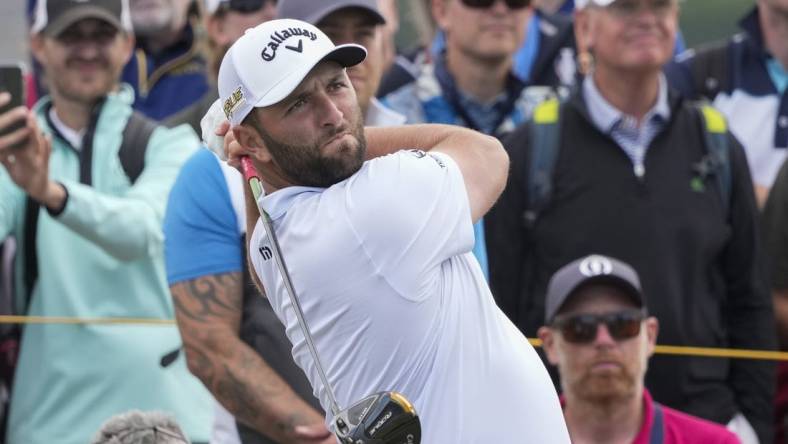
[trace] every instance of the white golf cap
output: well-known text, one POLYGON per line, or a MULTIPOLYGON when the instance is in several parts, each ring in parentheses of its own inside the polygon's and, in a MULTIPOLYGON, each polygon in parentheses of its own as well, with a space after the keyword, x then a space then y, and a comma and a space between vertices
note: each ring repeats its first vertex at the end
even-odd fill
POLYGON ((219 95, 225 115, 232 125, 240 124, 253 108, 274 105, 287 97, 302 81, 317 64, 325 60, 335 61, 345 68, 363 62, 366 56, 366 49, 360 45, 350 44, 335 46, 325 34, 313 25, 302 21, 290 19, 280 19, 266 22, 247 30, 244 35, 233 44, 224 57, 219 70, 218 83, 219 95))
POLYGON ((589 5, 589 4, 593 4, 597 6, 604 7, 608 6, 616 0, 575 0, 575 9, 582 9, 589 5))

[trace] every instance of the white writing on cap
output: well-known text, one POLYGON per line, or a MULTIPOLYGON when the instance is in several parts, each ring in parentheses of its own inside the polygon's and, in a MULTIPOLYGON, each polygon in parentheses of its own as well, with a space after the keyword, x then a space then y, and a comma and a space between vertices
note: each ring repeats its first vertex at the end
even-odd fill
POLYGON ((609 259, 605 257, 597 255, 592 255, 583 260, 579 265, 579 269, 582 274, 586 276, 593 276, 610 274, 612 271, 613 265, 609 259))
POLYGON ((317 39, 317 35, 309 30, 301 28, 291 28, 293 27, 274 32, 270 37, 270 40, 261 52, 261 57, 266 61, 271 61, 276 57, 276 53, 279 46, 284 43, 284 41, 292 37, 301 36, 308 37, 313 41, 317 39))

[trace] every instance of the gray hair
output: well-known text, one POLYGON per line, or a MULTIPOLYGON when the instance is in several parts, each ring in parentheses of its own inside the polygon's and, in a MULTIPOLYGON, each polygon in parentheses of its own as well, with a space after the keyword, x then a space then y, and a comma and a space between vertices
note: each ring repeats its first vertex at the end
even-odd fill
POLYGON ((179 426, 171 416, 161 412, 145 412, 134 410, 111 417, 104 423, 90 444, 190 444, 179 426))

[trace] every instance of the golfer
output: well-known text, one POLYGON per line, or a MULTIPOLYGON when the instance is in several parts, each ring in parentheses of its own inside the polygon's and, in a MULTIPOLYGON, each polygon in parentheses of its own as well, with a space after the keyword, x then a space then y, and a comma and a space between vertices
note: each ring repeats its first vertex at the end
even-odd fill
MULTIPOLYGON (((366 58, 365 48, 355 45, 336 46, 314 26, 295 20, 272 20, 247 31, 230 49, 222 62, 218 79, 221 104, 237 142, 230 144, 230 163, 237 166, 241 156, 249 156, 263 179, 266 194, 261 203, 270 216, 322 363, 340 404, 346 407, 375 392, 393 390, 403 393, 414 405, 421 419, 424 443, 569 443, 568 435, 556 393, 539 356, 495 304, 479 266, 473 255, 473 223, 488 211, 505 186, 509 159, 496 139, 460 127, 433 125, 365 129, 356 96, 345 70, 366 58)), ((310 381, 326 412, 330 404, 271 252, 271 241, 257 221, 256 205, 247 190, 250 261, 293 346, 293 357, 310 381)))

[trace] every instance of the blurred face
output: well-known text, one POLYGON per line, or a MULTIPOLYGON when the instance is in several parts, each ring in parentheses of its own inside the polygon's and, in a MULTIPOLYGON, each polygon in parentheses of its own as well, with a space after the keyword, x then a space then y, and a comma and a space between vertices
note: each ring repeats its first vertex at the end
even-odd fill
POLYGON ((250 119, 256 119, 253 125, 262 139, 275 167, 282 171, 291 184, 321 187, 328 187, 349 177, 361 167, 366 151, 362 117, 355 93, 344 69, 334 62, 322 62, 308 76, 293 93, 280 103, 255 111, 250 119))
POLYGON ((594 56, 596 65, 618 70, 651 71, 660 70, 672 57, 678 23, 678 9, 677 0, 617 0, 608 7, 589 6, 577 12, 575 25, 579 44, 582 48, 590 49, 594 56))
POLYGON ((61 34, 53 38, 38 34, 31 39, 31 48, 35 56, 45 68, 46 77, 54 93, 76 102, 91 104, 116 88, 123 67, 129 58, 133 47, 133 37, 120 31, 109 23, 95 19, 86 19, 78 22, 64 30, 61 34))
POLYGON ((655 318, 643 318, 638 308, 625 293, 615 287, 607 285, 591 285, 580 289, 570 299, 552 326, 540 328, 539 334, 543 341, 549 362, 558 366, 563 388, 569 399, 582 399, 588 402, 599 403, 614 402, 641 395, 643 380, 647 367, 647 360, 653 352, 657 331, 657 322, 655 318), (596 329, 588 328, 597 321, 596 329), (608 322, 597 322, 602 319, 608 322))
POLYGON ((369 13, 357 8, 345 8, 330 14, 317 25, 336 45, 352 43, 364 46, 368 50, 367 58, 358 65, 348 68, 347 72, 356 94, 362 110, 366 110, 370 101, 375 94, 382 78, 385 60, 385 55, 383 49, 383 29, 369 13))
POLYGON ((784 19, 788 19, 788 0, 758 0, 759 5, 766 8, 771 15, 779 15, 784 19))
POLYGON ((129 4, 131 12, 131 16, 134 30, 137 35, 142 37, 155 35, 162 32, 177 29, 185 23, 190 0, 130 0, 129 4))
POLYGON ((464 2, 470 2, 478 5, 478 0, 433 0, 433 14, 439 26, 446 33, 447 51, 459 51, 472 58, 495 61, 505 58, 511 57, 522 44, 525 34, 526 25, 531 13, 532 9, 527 1, 520 2, 521 7, 510 7, 502 0, 496 0, 489 6, 472 7, 464 2))

